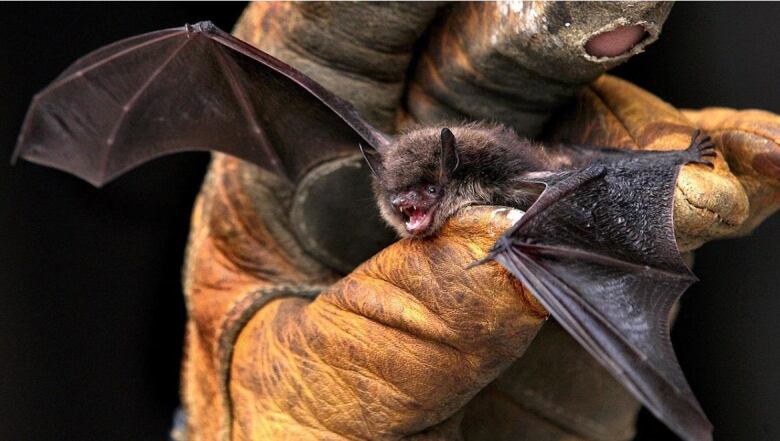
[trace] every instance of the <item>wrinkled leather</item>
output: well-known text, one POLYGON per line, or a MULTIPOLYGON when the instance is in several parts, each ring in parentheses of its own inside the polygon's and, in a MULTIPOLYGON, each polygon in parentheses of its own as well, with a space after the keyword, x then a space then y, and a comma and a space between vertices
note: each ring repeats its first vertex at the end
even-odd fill
POLYGON ((329 90, 352 103, 370 123, 387 132, 394 132, 397 109, 404 94, 407 71, 413 58, 415 45, 435 17, 443 2, 254 2, 249 4, 235 28, 235 34, 315 79, 329 90))
MULTIPOLYGON (((647 92, 627 82, 611 76, 605 75, 579 92, 577 102, 562 112, 555 120, 561 122, 553 131, 553 139, 566 141, 576 144, 588 144, 643 149, 665 150, 686 148, 696 124, 688 119, 676 108, 647 92)), ((748 217, 749 201, 742 183, 731 171, 729 164, 721 153, 717 156, 714 169, 686 165, 680 172, 675 193, 674 214, 676 235, 681 251, 688 251, 699 247, 707 241, 733 235, 748 217)))
MULTIPOLYGON (((247 164, 230 157, 216 154, 193 215, 185 278, 189 322, 183 378, 183 393, 191 440, 221 440, 230 432, 234 439, 315 439, 622 440, 631 438, 638 404, 574 342, 551 323, 539 331, 546 314, 533 298, 493 263, 467 271, 464 266, 482 255, 513 218, 511 212, 495 207, 472 208, 451 221, 438 238, 423 242, 402 241, 394 244, 343 278, 301 245, 290 218, 296 190, 247 164), (263 298, 256 293, 281 287, 322 287, 323 291, 315 300, 288 294, 253 309, 263 298), (252 311, 234 336, 228 331, 242 311, 252 311)), ((710 239, 745 234, 778 208, 780 119, 766 112, 713 109, 681 112, 652 95, 616 78, 604 77, 579 92, 575 103, 557 115, 544 136, 571 142, 639 148, 684 148, 697 125, 714 134, 720 151, 715 170, 687 166, 681 174, 675 198, 675 222, 680 248, 693 249, 710 239)), ((395 81, 380 86, 397 100, 400 87, 395 81)), ((388 112, 383 110, 374 116, 387 122, 388 112)), ((266 31, 278 25, 265 22, 266 31)))
POLYGON ((609 69, 625 61, 656 40, 672 7, 673 2, 568 2, 539 0, 530 2, 458 2, 433 25, 409 81, 405 109, 409 117, 422 124, 435 124, 442 121, 481 120, 487 119, 509 125, 523 135, 536 137, 553 112, 569 101, 576 91, 609 69), (640 24, 646 32, 645 37, 625 53, 612 57, 593 57, 586 52, 586 44, 591 38, 620 26, 640 24))
MULTIPOLYGON (((599 387, 585 381, 573 390, 564 369, 546 376, 553 351, 541 339, 509 370, 543 322, 544 312, 535 301, 494 264, 464 272, 465 264, 482 255, 510 220, 499 208, 472 209, 448 226, 436 240, 424 242, 402 241, 388 248, 343 279, 307 255, 297 244, 286 216, 294 191, 269 175, 255 173, 254 166, 217 154, 194 213, 186 280, 190 316, 184 393, 190 417, 192 439, 217 439, 230 418, 222 412, 216 345, 225 315, 250 292, 277 285, 317 285, 330 286, 314 301, 290 298, 276 300, 260 310, 248 323, 235 342, 230 381, 235 439, 395 439, 409 435, 458 439, 444 433, 464 423, 469 439, 517 439, 517 429, 534 439, 575 439, 609 439, 583 429, 628 405, 629 411, 606 432, 629 438, 636 405, 630 397, 620 396, 620 387, 597 375, 599 387), (591 394, 602 398, 610 394, 618 395, 594 408, 582 404, 591 394), (554 406, 537 405, 527 396, 559 397, 554 406), (457 411, 502 371, 506 372, 461 412, 457 411), (564 420, 585 422, 568 428, 564 420), (574 397, 564 395, 578 389, 574 397)), ((676 119, 662 120, 657 98, 617 79, 604 78, 582 93, 576 107, 578 117, 564 119, 554 132, 557 137, 627 146, 680 147, 687 143, 691 121, 707 121, 739 177, 736 189, 750 188, 753 220, 778 208, 776 170, 761 163, 776 152, 780 117, 762 112, 738 112, 726 109, 679 113, 668 107, 676 119), (635 107, 608 107, 609 97, 619 93, 629 95, 635 107)), ((590 358, 571 355, 582 349, 568 346, 562 365, 578 364, 590 358)), ((714 180, 729 168, 720 157, 714 180)), ((564 343, 545 340, 560 349, 564 343)))
POLYGON ((516 211, 494 207, 471 207, 452 220, 435 239, 424 241, 403 240, 386 249, 325 290, 313 301, 301 298, 274 299, 254 315, 234 342, 232 362, 223 367, 216 355, 226 319, 236 307, 251 307, 243 300, 255 291, 277 285, 329 285, 334 276, 313 263, 293 257, 299 249, 283 240, 290 235, 285 218, 267 207, 284 203, 279 187, 258 195, 243 186, 241 168, 251 167, 230 157, 216 157, 193 217, 193 234, 188 254, 187 285, 190 324, 184 389, 191 427, 190 439, 220 439, 230 428, 235 439, 393 439, 412 435, 434 440, 437 432, 450 429, 443 423, 523 352, 547 316, 541 307, 510 275, 493 262, 467 270, 467 265, 484 256, 500 234, 517 219, 516 211), (218 379, 220 369, 230 369, 229 394, 233 418, 219 411, 227 407, 218 379))
POLYGON ((707 108, 700 110, 684 110, 683 114, 693 123, 712 135, 729 165, 732 172, 740 182, 749 200, 748 216, 732 234, 736 236, 748 234, 770 215, 780 208, 780 116, 762 110, 738 110, 726 108, 707 108))

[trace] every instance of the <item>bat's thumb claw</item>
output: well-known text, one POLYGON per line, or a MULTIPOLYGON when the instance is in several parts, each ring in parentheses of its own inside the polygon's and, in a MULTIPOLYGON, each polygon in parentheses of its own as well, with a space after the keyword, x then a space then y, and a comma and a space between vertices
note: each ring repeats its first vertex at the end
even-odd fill
POLYGON ((714 169, 714 164, 706 158, 711 158, 716 156, 715 146, 710 136, 706 135, 702 137, 699 136, 701 132, 697 130, 688 148, 684 152, 686 163, 702 164, 714 169))
POLYGON ((489 261, 494 260, 496 256, 510 245, 509 240, 506 235, 501 237, 487 254, 486 256, 472 263, 465 267, 466 270, 469 270, 477 266, 479 266, 489 261))
POLYGON ((486 256, 467 265, 464 269, 466 270, 470 270, 474 268, 490 261, 495 257, 495 251, 490 251, 486 256))

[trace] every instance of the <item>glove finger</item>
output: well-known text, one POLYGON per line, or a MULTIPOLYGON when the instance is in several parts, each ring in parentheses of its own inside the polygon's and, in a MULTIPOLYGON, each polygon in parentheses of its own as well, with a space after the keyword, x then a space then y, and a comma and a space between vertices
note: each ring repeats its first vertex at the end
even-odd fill
POLYGON ((644 2, 628 7, 618 2, 612 3, 536 1, 523 3, 499 2, 465 2, 454 5, 431 27, 430 36, 410 80, 406 106, 412 119, 423 124, 437 124, 445 120, 489 120, 505 123, 527 137, 536 135, 553 112, 571 99, 580 88, 608 69, 630 58, 656 39, 673 4, 666 2, 644 2))
POLYGON ((758 110, 738 110, 726 108, 708 108, 700 110, 683 110, 683 114, 695 124, 713 136, 713 140, 719 147, 731 169, 741 183, 749 199, 749 217, 732 235, 741 235, 748 234, 780 207, 780 116, 772 113, 758 110))
POLYGON ((256 2, 249 5, 236 26, 236 35, 309 75, 337 95, 351 102, 369 122, 388 132, 393 131, 395 115, 404 91, 406 72, 411 61, 416 43, 444 2, 256 2))
POLYGON ((499 235, 515 221, 517 211, 492 207, 467 208, 445 225, 439 236, 426 240, 402 240, 378 254, 309 303, 298 298, 274 301, 256 314, 243 330, 235 346, 230 388, 235 418, 251 439, 272 439, 283 436, 309 440, 311 431, 364 439, 391 439, 420 433, 450 417, 523 352, 547 316, 544 310, 503 268, 492 262, 466 270, 467 266, 485 255, 499 235))
POLYGON ((219 434, 229 425, 230 417, 225 399, 225 379, 229 377, 230 364, 221 359, 231 355, 233 344, 226 336, 241 327, 240 311, 250 311, 260 305, 252 303, 252 295, 279 286, 329 284, 338 279, 337 275, 313 259, 301 248, 290 229, 285 207, 289 206, 293 193, 289 185, 268 173, 258 172, 257 168, 232 157, 215 154, 192 214, 191 228, 184 270, 184 287, 188 314, 186 355, 182 375, 182 393, 189 424, 197 429, 189 434, 190 439, 221 439, 219 434))
MULTIPOLYGON (((468 407, 464 424, 467 436, 477 439, 629 439, 632 435, 639 404, 628 392, 555 322, 546 324, 524 356, 507 370, 468 407), (485 419, 498 413, 502 418, 491 417, 492 424, 484 424, 485 419)), ((579 92, 576 101, 553 119, 556 124, 548 135, 551 140, 574 143, 632 148, 670 149, 687 147, 695 126, 668 104, 635 86, 613 77, 605 76, 579 92)), ((699 166, 685 167, 678 181, 674 215, 679 244, 684 248, 702 243, 701 233, 722 233, 704 211, 690 209, 685 195, 698 204, 702 199, 723 210, 731 205, 720 206, 707 199, 709 192, 717 196, 739 201, 741 188, 730 184, 734 182, 725 163, 719 158, 714 172, 699 166)))
MULTIPOLYGON (((558 119, 561 123, 552 130, 552 139, 575 143, 658 150, 682 149, 689 145, 695 126, 680 111, 656 97, 632 84, 611 76, 603 76, 580 92, 575 104, 566 109, 558 119)), ((699 165, 690 165, 683 167, 678 178, 675 194, 674 211, 675 230, 679 248, 683 251, 694 249, 708 241, 734 234, 748 216, 748 198, 739 180, 732 174, 726 161, 719 154, 712 169, 699 165)))

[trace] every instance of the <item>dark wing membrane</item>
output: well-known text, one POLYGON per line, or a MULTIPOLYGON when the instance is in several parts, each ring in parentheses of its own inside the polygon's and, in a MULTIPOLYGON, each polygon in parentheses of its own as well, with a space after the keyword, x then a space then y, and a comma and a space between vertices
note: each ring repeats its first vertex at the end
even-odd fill
POLYGON ((358 144, 379 149, 388 141, 386 137, 359 117, 353 107, 295 69, 218 29, 207 21, 193 26, 159 31, 129 38, 97 50, 74 63, 34 99, 26 117, 14 156, 70 172, 98 186, 144 162, 169 153, 192 150, 218 150, 252 162, 274 173, 295 181, 312 166, 331 157, 358 152, 358 144))
POLYGON ((548 187, 523 217, 499 242, 494 252, 494 258, 528 286, 554 318, 650 410, 685 440, 710 440, 712 428, 684 378, 671 345, 669 334, 670 311, 680 295, 695 279, 683 262, 676 246, 672 220, 673 192, 679 165, 684 162, 683 155, 673 152, 651 154, 645 153, 589 166, 581 171, 557 173, 544 180, 548 187))

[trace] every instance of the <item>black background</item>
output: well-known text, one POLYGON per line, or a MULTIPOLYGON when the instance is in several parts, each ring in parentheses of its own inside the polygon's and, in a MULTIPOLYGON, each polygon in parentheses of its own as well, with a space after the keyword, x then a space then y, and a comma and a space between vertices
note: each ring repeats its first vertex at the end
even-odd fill
MULTIPOLYGON (((139 33, 209 19, 229 30, 243 8, 242 3, 70 4, 0 4, 0 261, 0 440, 164 440, 177 399, 184 315, 179 277, 191 206, 208 160, 208 154, 173 155, 146 165, 99 191, 66 174, 25 163, 12 168, 7 164, 30 98, 76 58, 111 41, 139 33)), ((780 255, 780 215, 768 220, 752 237, 708 244, 697 255, 695 271, 702 280, 687 293, 672 337, 685 373, 715 428, 716 440, 780 440, 780 328, 774 323, 780 310, 777 265, 780 255)), ((675 5, 659 42, 615 71, 679 107, 729 106, 761 108, 780 113, 780 63, 780 4, 684 3, 675 5)), ((644 411, 639 422, 640 440, 672 440, 676 438, 644 411)))

